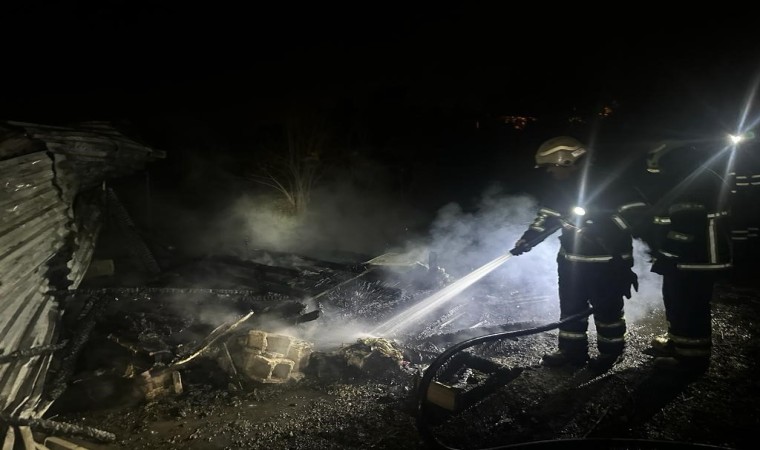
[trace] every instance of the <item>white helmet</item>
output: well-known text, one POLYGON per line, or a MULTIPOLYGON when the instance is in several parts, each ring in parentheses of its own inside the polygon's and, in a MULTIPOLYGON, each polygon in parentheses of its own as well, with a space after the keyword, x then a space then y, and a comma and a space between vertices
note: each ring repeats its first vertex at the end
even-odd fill
POLYGON ((536 167, 556 165, 557 166, 571 166, 587 152, 585 146, 575 138, 567 136, 560 136, 548 140, 541 144, 535 155, 536 167))

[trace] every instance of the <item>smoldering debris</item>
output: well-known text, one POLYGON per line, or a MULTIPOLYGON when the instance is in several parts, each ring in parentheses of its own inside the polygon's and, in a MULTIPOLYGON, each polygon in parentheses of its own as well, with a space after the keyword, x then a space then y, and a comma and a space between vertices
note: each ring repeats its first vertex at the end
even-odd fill
POLYGON ((386 380, 414 374, 414 370, 408 365, 408 359, 404 353, 404 349, 396 342, 381 338, 363 337, 350 344, 347 344, 332 352, 320 352, 313 354, 307 373, 321 380, 330 381, 352 379, 359 379, 386 380))
POLYGON ((76 361, 67 374, 59 376, 66 389, 51 411, 96 409, 115 404, 132 404, 186 392, 185 384, 202 381, 221 387, 243 389, 259 383, 281 383, 301 379, 315 347, 308 339, 323 326, 336 318, 370 316, 393 308, 408 295, 414 284, 396 273, 380 270, 360 282, 356 276, 369 270, 363 263, 335 263, 279 253, 262 256, 271 265, 225 257, 203 258, 189 261, 161 274, 146 286, 125 288, 82 286, 68 300, 63 334, 81 345, 69 349, 68 361, 76 361), (86 323, 87 334, 81 331, 86 323))
MULTIPOLYGON (((431 361, 451 346, 473 336, 530 328, 547 322, 554 300, 503 285, 498 279, 482 280, 482 289, 463 292, 459 299, 434 311, 404 337, 370 336, 365 333, 371 326, 432 293, 418 288, 403 273, 386 267, 330 290, 365 270, 366 266, 314 264, 303 258, 274 255, 269 261, 289 269, 299 265, 294 280, 286 281, 285 270, 275 269, 289 287, 305 293, 303 297, 267 291, 248 279, 246 290, 221 281, 213 289, 200 287, 147 287, 101 292, 105 308, 77 362, 67 392, 81 394, 59 398, 59 417, 62 421, 98 427, 117 435, 117 446, 143 449, 182 444, 190 448, 226 447, 310 449, 317 448, 419 448, 419 430, 415 428, 417 382, 431 361), (213 337, 252 310, 255 315, 199 353, 213 337), (78 413, 66 413, 64 406, 69 400, 81 402, 78 413), (196 354, 186 365, 172 368, 171 363, 196 354), (329 290, 315 305, 308 297, 329 290), (139 384, 148 367, 151 384, 139 384), (159 388, 152 397, 139 387, 159 388), (132 404, 119 403, 130 392, 132 404), (107 345, 120 356, 107 356, 107 345)), ((718 415, 696 427, 687 419, 665 423, 652 411, 666 404, 644 400, 653 397, 641 383, 652 375, 643 349, 662 324, 655 319, 631 326, 625 360, 604 376, 590 371, 548 370, 539 366, 540 356, 556 347, 556 333, 550 332, 480 344, 444 368, 429 425, 438 438, 453 444, 489 446, 538 438, 622 435, 648 438, 689 436, 734 422, 728 406, 718 407, 717 399, 748 392, 753 366, 735 363, 757 350, 744 339, 752 333, 753 304, 743 300, 716 304, 716 364, 703 382, 684 387, 661 389, 672 408, 708 409, 718 415), (623 409, 609 408, 609 400, 648 406, 632 415, 623 409)), ((275 279, 262 266, 251 272, 265 280, 275 279)), ((705 442, 720 443, 723 435, 706 436, 705 442)), ((238 274, 245 275, 244 264, 236 263, 238 274)))

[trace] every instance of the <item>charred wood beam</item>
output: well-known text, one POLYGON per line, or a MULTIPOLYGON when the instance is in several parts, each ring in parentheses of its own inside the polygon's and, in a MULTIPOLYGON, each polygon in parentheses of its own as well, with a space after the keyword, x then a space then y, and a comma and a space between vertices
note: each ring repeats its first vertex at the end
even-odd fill
POLYGON ((199 278, 206 279, 219 279, 219 275, 223 274, 223 278, 229 286, 235 286, 241 289, 259 289, 291 296, 303 297, 306 293, 302 288, 294 285, 294 281, 304 278, 304 269, 245 261, 238 258, 213 256, 198 258, 176 267, 164 269, 164 276, 154 280, 161 284, 171 284, 177 288, 189 287, 193 285, 184 284, 199 278), (179 281, 173 276, 178 274, 183 278, 179 281), (183 280, 187 276, 187 281, 183 280))
POLYGON ((249 312, 241 318, 234 322, 222 324, 209 334, 199 346, 198 348, 189 355, 178 360, 169 365, 168 369, 175 369, 186 364, 198 356, 204 353, 208 348, 222 337, 227 335, 236 329, 236 328, 255 314, 253 312, 249 312))
POLYGON ((65 390, 71 377, 74 372, 77 360, 82 349, 87 342, 94 328, 109 302, 104 299, 104 296, 92 295, 85 304, 79 316, 78 322, 80 325, 67 346, 67 353, 62 359, 55 379, 50 383, 46 403, 47 406, 53 403, 65 390))
POLYGON ((36 431, 42 431, 50 433, 62 434, 90 438, 102 442, 109 443, 116 440, 116 434, 87 426, 83 426, 44 419, 27 419, 12 417, 0 412, 0 420, 11 426, 22 427, 27 426, 36 431))
POLYGON ((322 313, 321 310, 315 310, 310 312, 302 314, 299 316, 295 318, 295 324, 298 324, 307 322, 315 320, 320 317, 322 313))
POLYGON ((181 288, 159 287, 123 287, 119 288, 97 288, 93 289, 85 288, 74 291, 52 291, 51 294, 63 293, 64 294, 70 294, 75 291, 76 294, 93 295, 102 294, 127 296, 131 295, 135 296, 143 294, 197 294, 222 295, 226 296, 230 295, 239 296, 259 296, 263 294, 260 290, 242 289, 212 288, 181 288))
POLYGON ((252 269, 257 269, 263 272, 270 272, 284 275, 288 277, 296 277, 302 274, 301 270, 297 268, 280 266, 278 265, 264 264, 253 261, 242 260, 235 257, 219 255, 221 256, 204 257, 198 261, 206 261, 223 263, 223 264, 249 270, 252 269))
POLYGON ((323 296, 335 291, 340 288, 360 278, 374 270, 377 267, 370 267, 363 272, 350 278, 345 280, 330 288, 310 297, 309 300, 315 300, 323 296))
MULTIPOLYGON (((321 268, 325 268, 337 271, 352 272, 356 273, 364 271, 368 268, 367 264, 363 262, 357 263, 346 263, 329 261, 303 256, 299 256, 300 259, 314 267, 321 268)), ((249 251, 252 257, 255 254, 271 256, 275 258, 289 259, 293 257, 292 253, 269 250, 252 250, 249 251)), ((356 256, 364 262, 372 257, 364 255, 360 256, 356 256)))
POLYGON ((122 287, 118 288, 82 288, 75 291, 65 290, 67 291, 54 291, 50 294, 62 293, 69 294, 73 292, 79 295, 96 295, 101 294, 117 296, 137 296, 143 294, 198 294, 221 295, 254 296, 261 295, 261 291, 246 289, 227 289, 205 288, 178 288, 156 287, 122 287))
MULTIPOLYGON (((68 341, 64 341, 57 344, 34 347, 29 349, 18 350, 6 355, 0 355, 0 364, 9 362, 24 358, 28 358, 52 353, 65 347, 68 341)), ((0 353, 2 353, 1 349, 0 353)))
POLYGON ((226 344, 227 343, 223 343, 222 346, 224 351, 224 355, 226 356, 229 366, 230 367, 234 378, 238 386, 242 390, 243 388, 242 381, 232 357, 226 344))

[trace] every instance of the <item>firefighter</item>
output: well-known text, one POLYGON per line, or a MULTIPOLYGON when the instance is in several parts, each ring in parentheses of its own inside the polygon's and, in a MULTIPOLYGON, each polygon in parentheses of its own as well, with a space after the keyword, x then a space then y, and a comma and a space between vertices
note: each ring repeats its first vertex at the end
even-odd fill
MULTIPOLYGON (((557 257, 560 311, 561 319, 584 312, 591 304, 597 332, 598 357, 590 361, 593 368, 608 369, 623 357, 625 345, 626 324, 624 316, 624 297, 631 298, 631 288, 638 289, 637 277, 633 270, 631 220, 645 204, 626 189, 615 185, 615 177, 610 174, 594 183, 591 160, 588 148, 574 137, 560 136, 544 142, 535 153, 536 168, 546 168, 552 179, 546 186, 547 190, 540 200, 541 206, 533 222, 516 243, 514 254, 520 254, 530 250, 536 244, 535 240, 558 226, 561 228, 559 253, 557 257)), ((542 362, 545 366, 583 365, 589 361, 588 322, 587 318, 562 324, 559 330, 558 351, 543 355, 542 362)))
POLYGON ((667 334, 654 338, 647 352, 655 355, 654 367, 661 370, 703 372, 708 368, 711 354, 711 301, 716 280, 720 274, 731 268, 731 245, 728 226, 729 215, 726 206, 728 187, 720 174, 726 171, 712 166, 719 154, 704 154, 704 148, 670 142, 661 144, 649 152, 647 159, 647 174, 641 186, 651 205, 648 237, 647 241, 653 256, 652 272, 662 275, 662 294, 667 324, 667 334))
POLYGON ((760 265, 756 259, 760 254, 760 240, 759 236, 760 220, 760 211, 757 207, 757 202, 760 198, 760 140, 751 134, 742 136, 743 142, 738 137, 733 148, 735 157, 732 163, 733 169, 729 174, 729 182, 731 189, 730 201, 731 217, 731 238, 734 251, 734 270, 739 279, 754 278, 760 265))

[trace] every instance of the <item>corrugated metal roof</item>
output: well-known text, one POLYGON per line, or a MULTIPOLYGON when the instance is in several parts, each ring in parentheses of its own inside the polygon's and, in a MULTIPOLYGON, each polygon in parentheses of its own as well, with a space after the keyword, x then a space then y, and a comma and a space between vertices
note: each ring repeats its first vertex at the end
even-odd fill
MULTIPOLYGON (((59 308, 60 292, 77 287, 85 274, 100 230, 105 191, 101 188, 104 180, 140 170, 146 162, 166 155, 128 138, 107 123, 90 123, 74 128, 12 122, 0 123, 0 318, 0 354, 5 355, 52 344, 56 337, 56 328, 62 313, 59 308)), ((52 355, 47 354, 14 358, 0 363, 0 407, 3 413, 12 417, 29 418, 41 416, 46 408, 40 398, 52 355)))

